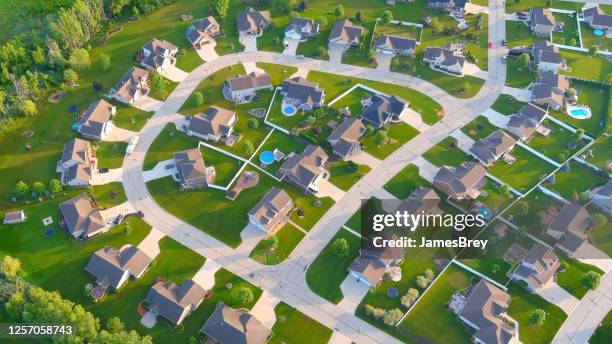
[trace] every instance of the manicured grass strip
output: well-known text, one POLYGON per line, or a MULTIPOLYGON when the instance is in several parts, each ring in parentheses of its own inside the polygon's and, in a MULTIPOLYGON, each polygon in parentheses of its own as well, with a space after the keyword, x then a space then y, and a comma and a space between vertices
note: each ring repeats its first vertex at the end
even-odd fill
POLYGON ((464 133, 470 137, 475 140, 481 139, 486 137, 495 131, 499 128, 489 122, 489 121, 486 117, 481 115, 476 118, 460 129, 464 132, 464 133))
POLYGON ((410 164, 407 166, 384 185, 384 189, 392 194, 399 199, 404 199, 410 195, 413 191, 422 186, 430 186, 429 182, 419 175, 419 169, 416 165, 410 164))
POLYGON ((336 304, 342 300, 343 296, 340 286, 349 273, 348 268, 353 260, 357 257, 360 246, 360 238, 342 228, 329 242, 309 267, 306 274, 306 280, 309 287, 315 293, 331 302, 336 304), (349 244, 349 254, 345 257, 338 257, 334 249, 333 242, 338 239, 346 239, 349 244))
POLYGON ((447 137, 424 153, 423 157, 433 164, 439 167, 446 166, 451 166, 455 167, 468 160, 469 160, 469 156, 459 148, 458 149, 456 139, 451 137, 447 137))
POLYGON ((567 258, 560 260, 568 267, 563 271, 558 271, 556 280, 559 285, 580 300, 588 291, 581 283, 580 280, 583 274, 590 271, 594 271, 602 275, 603 275, 603 271, 595 266, 588 264, 569 258, 567 258))
POLYGON ((538 344, 550 343, 567 316, 560 308, 548 302, 538 295, 527 291, 514 282, 509 285, 508 293, 511 295, 511 298, 507 314, 519 323, 519 338, 523 343, 538 344), (542 308, 547 314, 545 322, 542 326, 533 326, 528 322, 529 315, 533 310, 542 308))
POLYGON ((572 161, 568 166, 570 170, 566 171, 560 171, 555 174, 555 182, 551 184, 546 185, 546 187, 556 192, 567 199, 573 199, 574 193, 580 193, 589 190, 595 186, 602 185, 608 180, 599 175, 593 170, 580 164, 572 161))
POLYGON ((509 95, 501 94, 491 107, 494 110, 502 114, 509 116, 514 114, 518 112, 523 106, 528 104, 520 101, 513 97, 509 95))
POLYGON ((121 182, 112 182, 107 184, 101 185, 96 185, 92 187, 94 196, 98 204, 101 209, 106 209, 120 204, 126 201, 127 199, 121 182))
POLYGON ((274 86, 281 86, 284 80, 288 78, 296 72, 298 68, 294 67, 277 64, 261 62, 257 62, 256 66, 266 71, 270 76, 271 81, 274 86))
POLYGON ((302 313, 282 301, 276 306, 274 310, 277 320, 272 329, 271 339, 269 341, 270 344, 281 343, 304 344, 315 343, 324 343, 328 342, 332 335, 333 331, 311 318, 302 313))
POLYGON ((102 142, 97 143, 97 148, 95 148, 98 169, 103 168, 107 168, 111 169, 118 168, 122 166, 126 150, 128 144, 125 142, 106 142, 102 141, 102 142))
POLYGON ((378 146, 375 141, 376 133, 366 136, 361 139, 365 151, 377 158, 383 160, 404 144, 406 143, 419 134, 419 131, 408 124, 403 122, 396 124, 392 124, 386 129, 389 141, 391 142, 378 146))
POLYGON ((136 131, 140 131, 142 128, 153 114, 153 112, 146 112, 134 107, 124 105, 118 102, 113 102, 114 105, 117 106, 117 113, 113 119, 114 124, 118 127, 129 130, 136 131))
POLYGON ((339 161, 335 162, 332 162, 330 170, 330 177, 329 181, 341 189, 347 191, 365 175, 372 169, 369 166, 350 163, 347 161, 339 161))
POLYGON ((269 28, 265 29, 262 35, 257 38, 257 50, 263 51, 282 52, 284 49, 283 41, 284 39, 284 29, 289 23, 289 15, 284 15, 276 16, 276 11, 272 11, 272 19, 271 17, 272 24, 269 28))
MULTIPOLYGON (((487 258, 483 259, 462 259, 461 261, 462 263, 494 280, 503 285, 505 285, 510 279, 505 275, 511 268, 510 264, 506 262, 502 259, 496 259, 487 258)), ((486 249, 489 249, 488 245, 486 249)), ((504 252, 499 252, 502 254, 504 252)))
POLYGON ((488 169, 491 174, 505 182, 511 186, 521 191, 526 191, 532 187, 543 178, 555 169, 555 166, 551 164, 523 148, 516 146, 511 153, 517 160, 511 164, 501 161, 496 162, 493 166, 488 169))
MULTIPOLYGON (((304 42, 300 42, 296 51, 296 55, 302 55, 306 57, 319 58, 325 60, 329 60, 329 54, 322 57, 318 56, 317 48, 322 47, 327 53, 328 45, 328 38, 331 32, 331 28, 322 30, 315 37, 311 38, 304 42)), ((330 26, 332 25, 330 21, 330 26)))
POLYGON ((152 98, 162 101, 166 100, 167 98, 172 92, 176 87, 178 84, 177 82, 173 82, 165 78, 167 83, 165 88, 157 90, 152 87, 151 86, 151 90, 148 95, 152 98))
POLYGON ((270 247, 266 239, 262 239, 253 250, 250 254, 250 257, 263 264, 270 265, 278 264, 286 259, 293 250, 300 242, 305 235, 305 234, 293 225, 287 222, 275 235, 278 240, 278 247, 270 247))
POLYGON ((156 138, 150 147, 146 154, 143 166, 143 170, 146 171, 154 168, 158 162, 173 158, 174 153, 180 151, 198 147, 198 139, 194 137, 190 137, 183 133, 176 130, 175 124, 169 123, 164 129, 156 138))

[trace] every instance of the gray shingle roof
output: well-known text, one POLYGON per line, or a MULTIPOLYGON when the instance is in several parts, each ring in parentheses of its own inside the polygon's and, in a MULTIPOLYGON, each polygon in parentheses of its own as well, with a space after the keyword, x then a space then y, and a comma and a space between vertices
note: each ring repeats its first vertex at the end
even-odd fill
POLYGON ((259 223, 268 229, 272 229, 294 208, 294 204, 289 194, 282 189, 274 187, 259 201, 249 212, 248 215, 253 216, 257 221, 259 223))
POLYGON ((371 124, 377 128, 379 128, 388 122, 391 118, 398 117, 407 106, 409 106, 409 102, 394 95, 388 96, 380 95, 376 94, 371 96, 369 100, 370 104, 363 111, 360 116, 362 120, 371 124))
POLYGON ((345 20, 336 21, 333 26, 329 38, 330 41, 339 39, 345 43, 350 44, 361 41, 362 36, 364 28, 353 23, 347 19, 343 19, 345 20))
POLYGON ((374 44, 377 48, 393 50, 394 51, 414 51, 416 47, 416 40, 412 39, 413 38, 391 35, 383 35, 375 40, 374 44))
POLYGON ((480 160, 484 162, 488 165, 494 163, 500 155, 504 154, 511 149, 518 142, 513 138, 502 130, 500 128, 485 138, 476 141, 470 149, 471 153, 480 160))
POLYGON ((540 25, 555 26, 555 19, 553 15, 551 10, 547 8, 545 9, 535 7, 530 9, 530 16, 532 25, 540 25))
POLYGON ((199 113, 192 117, 189 123, 188 130, 198 134, 206 136, 208 135, 219 136, 224 133, 228 133, 233 126, 232 119, 236 116, 235 112, 218 106, 210 106, 205 114, 199 113))
POLYGON ((295 17, 292 17, 290 24, 285 27, 285 32, 292 31, 299 33, 304 36, 303 30, 308 32, 312 35, 319 33, 319 24, 311 19, 295 17))
POLYGON ((131 67, 127 73, 123 75, 123 76, 119 81, 113 88, 114 92, 123 98, 129 100, 133 100, 134 96, 137 92, 142 92, 141 83, 144 80, 148 80, 148 71, 144 69, 136 67, 131 67))
POLYGON ((101 138, 104 124, 110 121, 114 112, 115 112, 117 108, 103 99, 99 99, 91 104, 85 111, 80 118, 78 123, 80 132, 85 135, 101 138))
POLYGON ((64 145, 61 161, 63 163, 74 160, 78 163, 89 164, 89 153, 91 150, 91 146, 89 142, 85 140, 77 138, 73 138, 64 145))
POLYGON ((173 323, 178 325, 182 315, 188 307, 194 307, 200 304, 203 299, 206 295, 206 291, 192 280, 188 279, 180 286, 170 282, 167 283, 160 281, 153 285, 144 300, 149 303, 149 309, 162 316, 173 323))
POLYGON ((553 249, 536 242, 523 258, 522 263, 514 273, 528 280, 533 285, 538 286, 546 284, 554 274, 559 266, 559 259, 554 252, 553 249))
POLYGON ((242 11, 238 13, 237 18, 237 27, 239 31, 257 31, 261 27, 267 27, 270 23, 270 11, 258 11, 251 7, 247 7, 242 11))
POLYGON ((321 104, 324 97, 324 90, 319 88, 317 83, 313 83, 300 76, 284 80, 282 87, 282 92, 284 92, 287 98, 299 100, 301 103, 310 105, 321 104))
POLYGON ((359 273, 365 277, 371 285, 375 285, 383 278, 386 268, 384 264, 378 259, 374 259, 366 258, 359 256, 350 264, 349 270, 359 273))
POLYGON ((306 189, 320 174, 325 173, 324 164, 329 158, 323 149, 318 146, 312 145, 308 145, 301 154, 295 154, 286 160, 280 168, 278 172, 281 176, 290 178, 294 182, 304 189, 306 189))
POLYGON ((98 231, 105 228, 105 223, 98 208, 94 208, 88 195, 80 195, 64 202, 59 205, 62 215, 71 234, 73 234, 83 230, 85 236, 93 235, 98 231))
POLYGON ((104 286, 108 285, 116 289, 119 287, 119 282, 126 271, 135 276, 140 275, 151 263, 152 259, 134 245, 130 245, 120 250, 107 246, 95 252, 85 269, 96 277, 98 283, 104 286))
POLYGON ((418 214, 422 213, 427 214, 439 214, 443 211, 437 207, 441 199, 437 193, 432 188, 419 187, 399 204, 397 211, 404 212, 411 214, 418 214))
POLYGON ((434 177, 434 185, 435 185, 450 196, 455 197, 466 192, 470 189, 475 188, 480 188, 485 181, 486 169, 479 163, 469 161, 471 162, 464 162, 458 167, 443 166, 434 177))
POLYGON ((198 148, 195 148, 175 153, 174 156, 175 164, 178 171, 181 183, 187 185, 188 187, 203 186, 207 185, 207 170, 201 152, 198 148))
POLYGON ((360 145, 359 140, 365 132, 366 128, 363 122, 355 118, 347 117, 343 121, 338 127, 334 129, 327 139, 333 146, 333 152, 337 155, 343 157, 347 156, 354 149, 355 145, 360 145))
POLYGON ((550 225, 548 226, 547 231, 562 233, 569 231, 579 232, 584 233, 590 224, 589 213, 583 206, 575 204, 569 204, 564 206, 550 225))
POLYGON ((206 321, 201 330, 204 333, 218 343, 223 344, 263 344, 271 331, 267 328, 253 315, 247 311, 235 309, 220 302, 218 302, 214 311, 206 321))
POLYGON ((262 87, 272 87, 272 83, 269 74, 265 73, 257 75, 254 73, 249 73, 251 74, 231 78, 227 80, 232 91, 236 91, 259 88, 262 87))

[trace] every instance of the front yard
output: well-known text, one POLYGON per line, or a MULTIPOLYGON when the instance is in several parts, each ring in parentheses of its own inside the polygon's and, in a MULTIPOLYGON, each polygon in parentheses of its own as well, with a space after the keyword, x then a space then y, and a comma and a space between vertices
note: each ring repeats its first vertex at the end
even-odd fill
POLYGON ((509 21, 509 20, 505 22, 506 28, 507 45, 509 49, 510 48, 518 46, 524 46, 531 45, 537 41, 541 39, 530 32, 526 24, 522 21, 509 21))
POLYGON ((419 187, 426 187, 431 186, 429 182, 419 175, 419 169, 416 165, 410 164, 407 166, 384 185, 384 189, 399 199, 405 199, 414 191, 419 187))
POLYGON ((120 204, 128 200, 127 198, 121 182, 112 182, 102 185, 96 185, 92 186, 92 194, 96 200, 100 209, 107 209, 120 204))
POLYGON ((582 275, 590 271, 594 271, 602 275, 605 273, 595 266, 578 261, 571 258, 564 258, 560 260, 568 267, 563 271, 559 270, 557 273, 556 278, 557 283, 575 297, 580 299, 589 291, 580 282, 582 275))
POLYGON ((330 172, 330 177, 329 181, 341 189, 347 191, 365 175, 371 170, 370 166, 351 163, 347 161, 335 161, 331 163, 330 172))
POLYGON ((462 163, 471 159, 464 151, 457 147, 457 140, 452 137, 447 137, 424 153, 422 156, 430 162, 438 167, 447 166, 457 167, 462 163))
POLYGON ((106 142, 102 141, 97 143, 97 148, 95 148, 96 155, 97 161, 97 168, 108 168, 110 169, 119 168, 122 166, 128 144, 125 142, 106 142))
POLYGON ((527 104, 527 103, 520 101, 513 97, 509 95, 501 94, 491 107, 494 110, 506 116, 510 116, 518 112, 523 106, 527 104))
POLYGON ((533 72, 527 68, 520 68, 519 57, 508 56, 506 63, 506 67, 507 73, 505 85, 510 87, 517 88, 525 88, 534 82, 537 76, 537 73, 533 72))
POLYGON ((510 152, 517 160, 510 164, 503 161, 498 161, 488 169, 491 174, 500 179, 521 192, 525 192, 533 187, 547 175, 555 169, 553 165, 521 147, 517 146, 510 152))
POLYGON ((251 258, 263 264, 270 265, 278 264, 285 260, 293 250, 300 242, 305 235, 304 233, 290 223, 286 223, 281 229, 279 229, 275 235, 278 240, 278 244, 275 246, 271 240, 262 239, 253 250, 250 254, 251 258))
POLYGON ((143 166, 143 170, 146 171, 154 168, 157 163, 161 161, 173 158, 174 153, 180 151, 198 147, 198 140, 194 137, 190 137, 183 133, 176 130, 175 124, 169 123, 164 129, 154 140, 146 154, 143 166))
POLYGON ((140 131, 142 128, 153 114, 153 112, 146 112, 132 106, 125 105, 115 101, 110 102, 117 107, 117 113, 112 119, 114 124, 118 127, 129 130, 134 131, 140 131))
POLYGON ((376 133, 368 136, 364 136, 361 141, 366 152, 381 160, 385 159, 403 145, 419 134, 419 131, 408 124, 403 122, 395 124, 391 124, 386 130, 389 141, 381 145, 376 144, 376 133))
POLYGON ((499 128, 489 122, 489 121, 485 116, 481 115, 476 118, 463 127, 462 126, 461 131, 475 140, 483 139, 491 134, 495 131, 499 129, 499 128))
POLYGON ((277 320, 272 329, 272 334, 268 343, 273 344, 295 343, 296 344, 325 343, 329 341, 333 333, 333 331, 315 320, 309 317, 283 302, 280 302, 274 309, 277 320))

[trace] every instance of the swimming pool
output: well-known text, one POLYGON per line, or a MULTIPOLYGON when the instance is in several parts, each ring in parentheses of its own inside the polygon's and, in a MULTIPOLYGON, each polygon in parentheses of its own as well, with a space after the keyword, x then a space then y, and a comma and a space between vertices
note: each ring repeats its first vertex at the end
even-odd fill
POLYGON ((261 163, 265 165, 269 165, 273 163, 275 160, 274 153, 271 151, 265 151, 261 153, 259 158, 261 163))
POLYGON ((282 110, 283 114, 287 116, 293 116, 297 111, 296 107, 290 104, 288 104, 284 106, 282 110))
POLYGON ((597 30, 593 30, 595 31, 593 32, 595 36, 600 37, 604 35, 604 31, 599 29, 595 29, 597 30))
POLYGON ((491 210, 485 207, 481 207, 479 210, 479 213, 483 216, 485 220, 489 220, 492 216, 492 214, 491 210))
POLYGON ((590 108, 581 106, 569 106, 567 110, 567 114, 574 118, 579 119, 587 119, 591 117, 591 113, 590 108))

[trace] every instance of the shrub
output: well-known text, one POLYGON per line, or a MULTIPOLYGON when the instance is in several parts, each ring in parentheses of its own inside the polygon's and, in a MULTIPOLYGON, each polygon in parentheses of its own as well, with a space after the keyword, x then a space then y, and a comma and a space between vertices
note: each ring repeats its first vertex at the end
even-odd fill
POLYGON ((414 288, 410 288, 404 296, 402 296, 401 300, 401 304, 407 308, 411 308, 409 307, 417 300, 419 296, 419 292, 418 290, 414 288))
POLYGON ((253 302, 254 298, 254 297, 253 293, 251 289, 247 287, 243 287, 240 289, 239 296, 241 303, 246 304, 253 302))
POLYGON ((337 256, 340 257, 347 257, 349 253, 349 245, 347 240, 343 238, 339 238, 334 241, 334 250, 337 256))
POLYGON ((400 310, 396 308, 397 309, 390 310, 386 312, 383 318, 384 325, 385 324, 389 326, 395 326, 401 319, 403 315, 403 314, 400 310))
POLYGON ((601 281, 601 275, 598 273, 594 271, 590 271, 585 273, 581 276, 580 283, 587 289, 596 289, 599 285, 601 281))
POLYGON ((204 101, 204 97, 202 93, 198 91, 197 91, 193 93, 191 97, 191 100, 194 106, 199 106, 203 105, 204 101))
POLYGON ((535 309, 529 314, 528 318, 528 322, 533 326, 541 326, 543 325, 546 318, 546 312, 542 309, 535 309))

